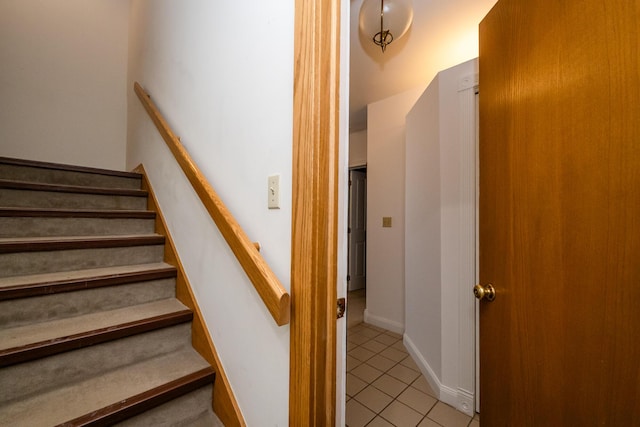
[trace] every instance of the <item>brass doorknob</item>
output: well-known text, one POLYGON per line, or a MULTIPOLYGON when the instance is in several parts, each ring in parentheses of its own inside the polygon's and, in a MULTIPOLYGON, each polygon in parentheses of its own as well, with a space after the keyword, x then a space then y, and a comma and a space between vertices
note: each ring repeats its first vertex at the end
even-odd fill
POLYGON ((494 300, 496 295, 494 287, 490 284, 484 286, 477 284, 473 289, 475 297, 479 300, 485 299, 490 302, 494 300))

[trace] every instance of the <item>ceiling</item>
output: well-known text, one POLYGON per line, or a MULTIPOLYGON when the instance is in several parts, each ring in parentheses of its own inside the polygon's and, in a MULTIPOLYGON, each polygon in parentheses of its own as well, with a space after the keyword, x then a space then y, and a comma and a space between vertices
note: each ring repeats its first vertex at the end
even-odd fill
POLYGON ((351 0, 350 87, 350 131, 358 131, 366 128, 366 112, 367 104, 384 99, 395 94, 419 87, 426 87, 438 72, 460 63, 478 56, 478 24, 498 0, 413 0, 414 17, 412 26, 405 35, 388 46, 384 53, 369 39, 361 34, 358 28, 359 11, 363 0, 351 0))

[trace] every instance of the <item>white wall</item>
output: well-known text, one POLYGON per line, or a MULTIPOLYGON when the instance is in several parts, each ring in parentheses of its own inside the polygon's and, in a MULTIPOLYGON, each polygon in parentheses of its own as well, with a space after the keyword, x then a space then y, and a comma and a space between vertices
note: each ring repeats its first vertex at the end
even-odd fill
POLYGON ((253 0, 240 2, 193 0, 133 0, 130 20, 129 112, 127 164, 130 168, 142 162, 146 167, 224 367, 248 425, 288 426, 289 326, 277 326, 180 171, 132 91, 133 81, 139 81, 149 92, 189 152, 251 239, 261 243, 263 255, 285 287, 290 289, 290 261, 294 2, 268 2, 253 0), (281 174, 281 210, 267 210, 267 176, 281 174))
POLYGON ((474 383, 474 365, 473 324, 474 302, 472 292, 475 276, 475 105, 474 78, 477 73, 477 60, 471 60, 439 73, 407 116, 406 167, 406 253, 405 264, 406 320, 405 343, 441 399, 467 413, 473 413, 474 383))
POLYGON ((126 141, 126 86, 129 0, 63 0, 53 1, 31 0, 2 0, 0 4, 0 156, 4 156, 106 168, 123 169, 125 165, 126 141))
POLYGON ((366 166, 367 162, 367 130, 361 130, 363 131, 351 132, 349 135, 349 167, 353 167, 366 166))
POLYGON ((417 88, 368 105, 367 151, 367 265, 366 269, 367 283, 367 297, 365 315, 366 322, 400 333, 404 331, 404 303, 404 226, 405 208, 404 204, 405 136, 405 116, 425 88, 417 88), (382 217, 392 217, 392 228, 382 228, 382 217))

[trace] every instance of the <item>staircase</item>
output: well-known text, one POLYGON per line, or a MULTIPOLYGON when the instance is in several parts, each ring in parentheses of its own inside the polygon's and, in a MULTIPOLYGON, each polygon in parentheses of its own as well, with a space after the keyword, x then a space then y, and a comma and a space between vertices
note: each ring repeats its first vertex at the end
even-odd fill
POLYGON ((175 298, 176 268, 163 262, 164 237, 154 233, 155 213, 147 211, 147 192, 140 190, 142 177, 138 174, 0 158, 0 426, 108 425, 145 426, 222 426, 212 410, 213 368, 191 347, 191 311, 175 298))

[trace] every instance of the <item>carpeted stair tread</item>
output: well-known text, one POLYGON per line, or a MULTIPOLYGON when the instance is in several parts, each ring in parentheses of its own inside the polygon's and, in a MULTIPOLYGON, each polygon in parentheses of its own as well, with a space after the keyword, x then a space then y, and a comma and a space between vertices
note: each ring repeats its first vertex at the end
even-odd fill
POLYGON ((100 342, 120 336, 126 336, 145 330, 150 330, 158 326, 156 323, 173 324, 191 320, 193 313, 176 299, 172 298, 118 309, 92 313, 79 316, 0 330, 0 365, 11 363, 24 360, 32 360, 28 353, 36 349, 51 347, 57 351, 37 350, 49 354, 53 354, 62 348, 62 350, 81 346, 87 339, 91 343, 100 342), (80 345, 73 345, 80 339, 80 345))
POLYGON ((211 409, 212 393, 212 387, 206 386, 173 400, 142 414, 117 424, 118 427, 145 427, 149 426, 160 427, 224 427, 224 425, 211 409))
POLYGON ((76 185, 60 184, 38 183, 34 182, 0 179, 0 188, 18 190, 45 191, 50 192, 73 193, 83 194, 104 195, 140 197, 147 197, 147 191, 137 189, 98 187, 76 185))
POLYGON ((101 420, 103 425, 109 425, 147 409, 213 382, 214 374, 208 363, 192 349, 185 350, 112 371, 100 376, 7 405, 0 408, 0 419, 5 425, 18 426, 38 426, 57 425, 70 422, 66 425, 82 425, 92 421, 101 420))
POLYGON ((142 281, 176 277, 176 268, 163 262, 157 263, 119 266, 62 272, 6 277, 0 277, 0 301, 9 299, 86 289, 142 281))
POLYGON ((191 347, 191 324, 186 322, 180 324, 90 346, 4 367, 0 369, 0 407, 15 401, 26 399, 32 396, 71 385, 111 371, 165 355, 191 347))
POLYGON ((23 181, 40 182, 119 188, 140 188, 142 176, 137 173, 109 170, 80 166, 76 166, 35 161, 0 157, 0 178, 23 181))
POLYGON ((0 217, 0 238, 76 236, 91 236, 146 234, 154 233, 155 224, 154 219, 127 217, 120 218, 78 217, 0 217))
POLYGON ((156 215, 155 212, 146 210, 135 210, 83 209, 42 208, 28 207, 0 207, 0 217, 36 217, 83 218, 127 218, 150 219, 154 219, 156 215))
POLYGON ((0 238, 0 253, 31 252, 76 249, 105 248, 154 245, 164 244, 164 237, 158 234, 136 235, 90 236, 29 237, 9 238, 0 238))

